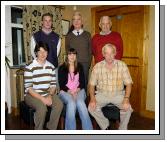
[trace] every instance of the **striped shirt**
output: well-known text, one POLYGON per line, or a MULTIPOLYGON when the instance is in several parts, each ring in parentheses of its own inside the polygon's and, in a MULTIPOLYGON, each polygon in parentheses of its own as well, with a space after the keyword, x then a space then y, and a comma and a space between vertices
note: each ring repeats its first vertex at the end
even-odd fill
POLYGON ((97 92, 105 94, 112 94, 110 95, 123 94, 124 92, 124 85, 130 84, 133 83, 127 66, 125 63, 119 60, 114 60, 114 65, 110 71, 107 67, 106 69, 106 64, 105 60, 103 60, 95 65, 92 71, 91 76, 89 82, 90 85, 96 86, 97 90, 97 92))
POLYGON ((50 62, 46 61, 44 65, 39 64, 35 58, 32 63, 25 67, 24 77, 25 83, 25 96, 28 92, 28 89, 31 87, 38 93, 42 96, 46 96, 48 94, 50 86, 51 87, 56 87, 56 79, 55 68, 50 62))

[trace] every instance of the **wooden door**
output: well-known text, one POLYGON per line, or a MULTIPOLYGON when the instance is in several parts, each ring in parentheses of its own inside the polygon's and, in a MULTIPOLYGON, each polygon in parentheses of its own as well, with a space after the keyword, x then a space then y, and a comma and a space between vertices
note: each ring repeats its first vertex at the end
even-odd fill
POLYGON ((147 73, 143 73, 143 39, 144 33, 143 35, 144 29, 144 6, 102 6, 102 7, 91 10, 95 13, 94 14, 93 16, 95 20, 94 25, 94 32, 97 33, 99 32, 99 28, 98 26, 99 20, 101 16, 106 15, 110 16, 112 20, 112 31, 116 31, 120 33, 123 39, 123 58, 122 60, 127 64, 131 74, 133 81, 132 91, 131 94, 130 101, 134 111, 139 112, 141 111, 141 98, 143 77, 147 73))

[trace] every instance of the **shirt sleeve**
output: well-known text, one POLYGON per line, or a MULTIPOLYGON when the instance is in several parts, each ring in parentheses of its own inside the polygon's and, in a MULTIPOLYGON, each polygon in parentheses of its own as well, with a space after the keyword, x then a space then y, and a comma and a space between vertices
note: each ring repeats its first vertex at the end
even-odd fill
POLYGON ((115 41, 116 42, 117 50, 116 48, 117 52, 117 53, 115 57, 116 59, 121 60, 123 56, 123 42, 122 38, 120 34, 117 34, 117 37, 115 41))
POLYGON ((54 68, 52 72, 52 76, 51 85, 50 87, 56 87, 56 72, 54 67, 52 68, 54 68))
POLYGON ((91 75, 89 80, 89 84, 93 86, 96 86, 97 85, 98 75, 98 69, 96 65, 95 65, 92 70, 91 75))
POLYGON ((28 67, 27 65, 25 68, 24 77, 24 81, 25 91, 26 95, 28 93, 28 89, 31 87, 33 87, 33 78, 32 80, 33 73, 32 72, 28 67))
POLYGON ((129 84, 133 84, 133 82, 128 68, 126 64, 124 62, 123 64, 122 74, 123 80, 125 85, 129 84))
POLYGON ((61 39, 60 37, 58 42, 57 49, 57 57, 58 57, 60 52, 61 46, 61 39))
POLYGON ((30 42, 31 48, 31 54, 34 60, 36 57, 36 56, 34 52, 35 47, 36 43, 34 37, 32 35, 31 40, 31 44, 30 42))

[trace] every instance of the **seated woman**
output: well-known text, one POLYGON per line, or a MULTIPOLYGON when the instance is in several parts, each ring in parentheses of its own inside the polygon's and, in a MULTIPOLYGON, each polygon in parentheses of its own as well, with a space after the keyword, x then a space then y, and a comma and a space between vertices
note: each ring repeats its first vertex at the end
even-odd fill
POLYGON ((82 124, 82 129, 87 130, 93 130, 92 125, 88 112, 85 102, 84 102, 86 98, 85 87, 85 82, 83 70, 82 66, 77 61, 77 53, 75 49, 74 48, 70 48, 68 51, 66 60, 59 68, 58 72, 58 76, 60 88, 60 94, 59 94, 61 99, 66 105, 66 109, 65 128, 67 130, 75 130, 76 128, 76 117, 75 119, 76 110, 77 108, 82 124))

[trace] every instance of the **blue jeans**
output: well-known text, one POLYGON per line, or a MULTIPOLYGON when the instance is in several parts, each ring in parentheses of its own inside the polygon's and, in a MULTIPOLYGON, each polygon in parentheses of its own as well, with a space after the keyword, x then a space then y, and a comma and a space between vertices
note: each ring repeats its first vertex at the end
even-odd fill
POLYGON ((83 88, 77 95, 77 97, 75 101, 72 96, 69 93, 61 91, 59 94, 60 98, 66 105, 66 112, 65 125, 65 129, 68 130, 76 130, 76 120, 75 113, 76 115, 76 110, 77 108, 82 124, 82 129, 87 130, 91 130, 93 129, 92 125, 88 111, 88 110, 84 101, 86 97, 85 91, 83 88))

